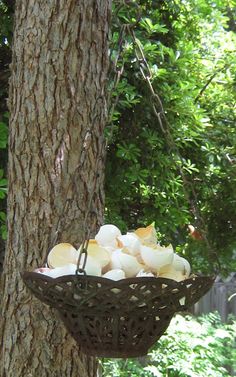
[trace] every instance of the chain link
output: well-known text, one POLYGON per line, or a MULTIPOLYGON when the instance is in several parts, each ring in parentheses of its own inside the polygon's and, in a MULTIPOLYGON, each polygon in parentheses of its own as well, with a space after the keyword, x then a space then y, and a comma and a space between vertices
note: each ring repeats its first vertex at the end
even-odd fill
MULTIPOLYGON (((217 274, 221 269, 220 262, 217 253, 207 237, 207 226, 198 206, 198 197, 192 181, 187 178, 184 172, 184 166, 185 162, 172 135, 171 127, 168 121, 160 96, 155 90, 152 84, 152 80, 153 76, 145 55, 141 42, 136 38, 135 29, 141 18, 140 8, 137 4, 131 1, 124 1, 117 9, 117 15, 122 6, 135 6, 137 11, 136 22, 128 24, 120 24, 120 32, 118 42, 118 52, 116 60, 113 63, 113 71, 115 73, 113 81, 113 86, 110 97, 117 87, 124 72, 124 57, 123 50, 126 36, 130 35, 134 48, 136 58, 142 78, 146 83, 151 95, 151 102, 154 113, 158 121, 159 126, 164 136, 171 160, 178 170, 183 183, 183 190, 186 201, 189 202, 190 210, 193 214, 208 250, 208 254, 214 268, 214 272, 217 274), (189 191, 191 192, 193 199, 190 198, 189 191), (119 63, 120 61, 120 68, 118 69, 119 63)), ((109 122, 112 123, 112 116, 119 100, 119 95, 117 95, 113 101, 110 101, 109 122)), ((110 136, 111 138, 113 132, 114 124, 112 124, 110 136)), ((108 139, 107 141, 106 147, 108 144, 108 139)))
POLYGON ((186 176, 184 172, 184 161, 172 135, 170 126, 160 97, 153 87, 152 82, 152 74, 141 44, 135 35, 134 29, 128 28, 129 33, 133 41, 134 49, 138 65, 142 76, 148 87, 151 94, 153 111, 158 121, 159 126, 163 134, 170 153, 170 157, 177 168, 183 181, 183 188, 185 197, 190 206, 190 209, 199 225, 199 228, 208 250, 209 258, 213 263, 214 273, 218 273, 221 269, 221 265, 216 251, 207 238, 207 227, 204 219, 201 214, 197 204, 198 200, 196 191, 193 184, 186 176), (193 197, 191 201, 188 191, 188 187, 193 197))
POLYGON ((86 275, 85 267, 86 265, 88 253, 87 252, 88 247, 89 243, 89 236, 87 239, 85 235, 85 238, 80 248, 79 258, 78 259, 77 266, 76 275, 80 275, 81 274, 86 275), (84 256, 84 258, 82 261, 82 257, 84 256))
POLYGON ((117 0, 119 1, 114 1, 114 5, 116 2, 118 5, 115 12, 113 17, 117 20, 117 23, 119 27, 119 31, 118 42, 115 46, 115 48, 111 48, 110 55, 110 73, 108 76, 108 82, 112 82, 113 84, 107 97, 108 107, 108 117, 107 126, 111 125, 110 130, 109 136, 106 142, 106 150, 107 150, 109 143, 112 138, 114 130, 113 115, 119 101, 120 96, 118 93, 113 99, 112 97, 114 93, 118 86, 124 72, 125 59, 124 58, 124 48, 126 41, 126 37, 129 33, 129 30, 133 29, 139 22, 141 18, 141 13, 139 5, 137 4, 135 0, 117 0), (126 24, 119 22, 119 18, 118 16, 119 12, 123 7, 130 8, 135 8, 136 12, 135 21, 126 24), (116 53, 116 58, 112 61, 112 55, 115 49, 116 53))

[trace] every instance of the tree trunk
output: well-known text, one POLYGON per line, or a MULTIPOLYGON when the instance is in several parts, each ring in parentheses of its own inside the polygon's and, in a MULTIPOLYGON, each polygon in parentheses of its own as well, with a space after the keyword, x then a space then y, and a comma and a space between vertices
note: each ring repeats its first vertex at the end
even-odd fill
POLYGON ((9 102, 11 115, 10 124, 9 153, 8 242, 1 285, 2 293, 2 310, 0 372, 0 377, 63 377, 94 376, 96 372, 95 360, 79 353, 79 347, 66 331, 53 310, 44 305, 33 297, 25 288, 21 276, 21 272, 42 266, 51 247, 60 242, 80 243, 84 234, 84 220, 96 177, 96 191, 92 201, 92 210, 96 210, 95 222, 88 218, 93 235, 102 221, 104 201, 103 188, 103 130, 106 118, 105 88, 108 64, 108 24, 111 4, 109 0, 17 0, 16 5, 15 28, 9 102))

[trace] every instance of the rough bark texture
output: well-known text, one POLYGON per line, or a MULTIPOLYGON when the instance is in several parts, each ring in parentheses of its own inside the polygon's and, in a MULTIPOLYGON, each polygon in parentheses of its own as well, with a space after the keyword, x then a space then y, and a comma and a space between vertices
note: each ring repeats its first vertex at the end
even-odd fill
POLYGON ((83 223, 95 176, 99 172, 92 209, 97 211, 96 220, 92 227, 92 233, 102 222, 104 200, 103 195, 103 159, 96 161, 102 150, 103 142, 103 131, 106 115, 105 89, 107 69, 108 22, 111 4, 109 0, 17 0, 16 4, 15 31, 9 105, 11 113, 9 148, 8 244, 1 284, 2 294, 2 307, 0 371, 0 377, 81 377, 94 376, 96 372, 96 364, 94 360, 80 354, 78 346, 57 319, 56 313, 32 297, 25 288, 20 273, 25 270, 32 270, 44 263, 48 250, 56 243, 61 242, 80 243, 83 236, 83 223))

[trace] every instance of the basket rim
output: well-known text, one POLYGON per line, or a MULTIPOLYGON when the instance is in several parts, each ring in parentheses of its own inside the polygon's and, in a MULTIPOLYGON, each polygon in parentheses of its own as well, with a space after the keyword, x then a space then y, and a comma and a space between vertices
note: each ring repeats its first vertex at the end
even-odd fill
POLYGON ((111 286, 115 288, 120 288, 127 285, 141 283, 141 282, 152 283, 159 281, 160 283, 165 284, 165 282, 172 286, 171 288, 177 287, 191 283, 197 279, 197 280, 201 279, 205 281, 214 281, 216 277, 215 275, 211 275, 193 274, 186 279, 178 282, 172 279, 161 277, 151 277, 147 276, 127 278, 122 279, 118 280, 113 280, 108 278, 91 275, 66 275, 55 278, 50 277, 41 273, 35 272, 25 271, 21 274, 24 281, 25 280, 32 279, 36 280, 48 282, 50 286, 59 283, 64 282, 68 282, 72 281, 74 282, 79 281, 83 282, 93 281, 105 285, 111 286))
POLYGON ((26 285, 40 301, 58 311, 59 315, 65 326, 72 336, 81 346, 81 351, 88 355, 100 357, 138 357, 147 353, 149 348, 162 336, 174 314, 178 312, 184 311, 196 301, 197 289, 203 287, 203 291, 207 290, 214 284, 215 276, 193 275, 187 279, 179 282, 172 279, 146 276, 123 279, 116 281, 107 278, 88 275, 67 275, 55 278, 36 272, 25 271, 21 275, 26 285), (133 346, 133 334, 139 337, 141 327, 145 344, 138 342, 133 346), (118 334, 127 335, 127 328, 130 332, 127 344, 119 340, 118 334), (103 347, 103 339, 109 340, 109 348, 103 347), (182 304, 179 299, 185 296, 187 301, 182 304), (133 302, 132 297, 137 297, 137 301, 133 302), (100 306, 104 296, 106 300, 100 306), (100 330, 97 334, 97 323, 100 330), (128 301, 124 307, 124 299, 128 301), (112 336, 107 336, 108 331, 112 336), (83 341, 86 341, 83 348, 83 341), (68 295, 64 293, 68 290, 68 295), (110 292, 106 296, 106 291, 110 292))

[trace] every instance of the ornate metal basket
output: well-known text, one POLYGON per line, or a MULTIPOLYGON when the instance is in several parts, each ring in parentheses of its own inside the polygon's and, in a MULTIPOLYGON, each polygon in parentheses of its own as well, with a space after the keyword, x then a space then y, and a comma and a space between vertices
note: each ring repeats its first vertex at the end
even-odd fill
POLYGON ((161 336, 167 328, 174 314, 178 311, 184 311, 198 301, 211 287, 214 281, 214 277, 194 276, 186 280, 179 282, 170 279, 149 277, 131 278, 115 281, 109 279, 92 276, 74 275, 60 277, 55 279, 33 272, 25 272, 23 278, 25 283, 38 299, 56 309, 57 309, 66 327, 80 346, 82 351, 86 354, 101 357, 137 357, 147 354, 148 350, 161 336))

